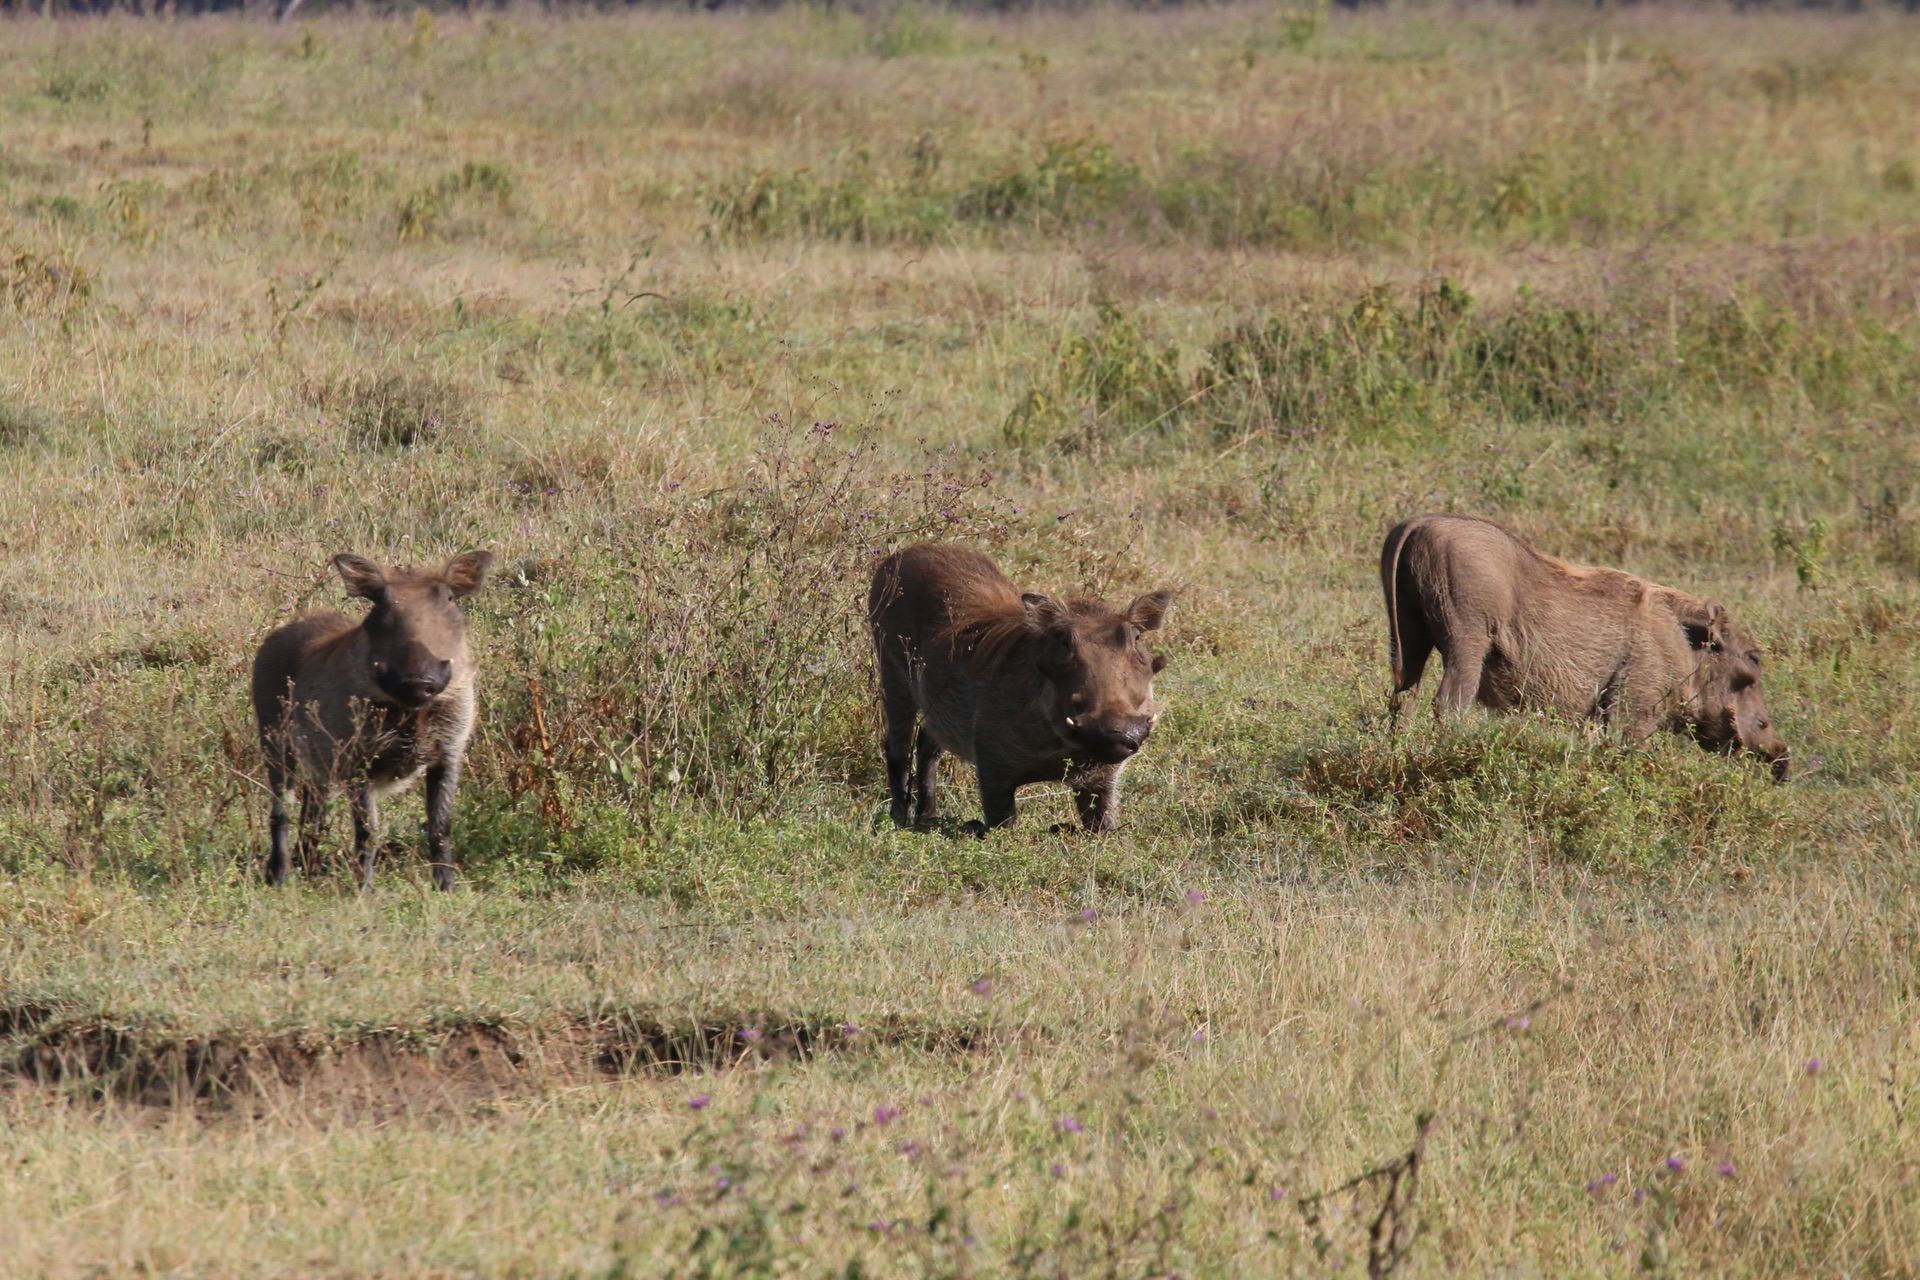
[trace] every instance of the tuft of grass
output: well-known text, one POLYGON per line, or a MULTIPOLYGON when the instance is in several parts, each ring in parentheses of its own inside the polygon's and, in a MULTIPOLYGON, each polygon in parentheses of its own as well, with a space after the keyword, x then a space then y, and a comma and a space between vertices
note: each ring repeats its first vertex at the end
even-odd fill
POLYGON ((48 253, 22 251, 0 257, 0 297, 11 310, 23 316, 51 316, 63 323, 87 305, 93 292, 93 277, 69 250, 61 249, 48 253))
POLYGON ((471 395, 458 386, 421 374, 397 371, 354 375, 346 379, 309 385, 304 396, 317 411, 336 415, 352 439, 364 448, 375 450, 412 449, 441 441, 473 422, 474 410, 471 395))
POLYGON ((1295 787, 1318 803, 1301 816, 1353 838, 1378 842, 1380 856, 1417 865, 1438 861, 1471 863, 1485 857, 1535 856, 1547 864, 1576 864, 1617 874, 1686 868, 1693 873, 1751 874, 1751 850, 1775 846, 1796 818, 1763 771, 1702 756, 1686 743, 1655 742, 1636 750, 1584 739, 1576 731, 1519 721, 1474 731, 1424 735, 1413 743, 1349 742, 1307 750, 1281 767, 1295 787))
POLYGON ((434 183, 416 190, 403 201, 396 217, 396 230, 401 239, 423 239, 432 234, 445 234, 448 220, 464 203, 490 202, 496 207, 505 207, 514 191, 515 181, 510 170, 502 164, 470 161, 457 170, 448 173, 434 183))

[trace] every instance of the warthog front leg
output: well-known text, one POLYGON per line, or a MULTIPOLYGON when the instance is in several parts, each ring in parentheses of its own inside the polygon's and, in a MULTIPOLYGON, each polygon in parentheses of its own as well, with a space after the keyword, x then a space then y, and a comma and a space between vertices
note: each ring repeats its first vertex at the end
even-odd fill
POLYGON ((1076 810, 1083 829, 1090 833, 1108 833, 1117 829, 1118 805, 1118 786, 1121 770, 1116 766, 1090 768, 1077 772, 1071 779, 1076 810))
POLYGON ((1016 792, 1017 785, 1013 773, 1001 769, 986 759, 981 759, 977 765, 983 816, 983 821, 969 822, 964 829, 970 834, 981 835, 992 829, 1012 825, 1017 817, 1016 792))
POLYGON ((351 802, 354 825, 355 851, 363 891, 373 888, 378 851, 379 823, 378 800, 371 784, 362 782, 352 790, 351 802))
POLYGON ((460 769, 457 760, 429 767, 426 774, 427 837, 433 876, 437 888, 444 891, 453 889, 455 870, 450 848, 450 828, 460 769))
POLYGON ((328 799, 325 789, 303 782, 299 787, 301 803, 300 822, 298 837, 298 857, 303 874, 310 879, 316 874, 319 864, 319 847, 324 833, 328 799))

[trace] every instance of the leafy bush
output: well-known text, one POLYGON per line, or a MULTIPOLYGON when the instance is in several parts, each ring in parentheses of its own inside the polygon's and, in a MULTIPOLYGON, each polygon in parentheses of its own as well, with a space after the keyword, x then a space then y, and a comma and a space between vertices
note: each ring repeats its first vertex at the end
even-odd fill
MULTIPOLYGON (((1621 291, 1602 301, 1549 301, 1525 289, 1507 306, 1486 307, 1445 278, 1405 300, 1388 286, 1371 287, 1346 306, 1304 307, 1235 325, 1208 344, 1192 381, 1178 375, 1178 352, 1153 349, 1119 308, 1103 303, 1092 335, 1068 338, 1007 420, 1008 440, 1027 444, 1041 423, 1200 424, 1217 443, 1261 433, 1287 438, 1334 432, 1351 439, 1428 434, 1466 416, 1509 422, 1613 421, 1659 411, 1675 402, 1762 403, 1803 399, 1824 410, 1898 404, 1920 380, 1920 351, 1908 330, 1861 309, 1803 310, 1761 294, 1723 296, 1665 291, 1621 291)), ((1085 435, 1067 431, 1052 438, 1070 448, 1085 435)))
POLYGON ((889 173, 862 150, 843 156, 826 175, 803 169, 788 171, 758 170, 719 185, 708 197, 711 235, 724 239, 770 239, 792 236, 864 243, 931 241, 952 219, 950 202, 929 191, 917 173, 889 173))
POLYGON ((1106 142, 1089 137, 1049 141, 1037 157, 1003 164, 986 175, 940 183, 943 167, 937 136, 925 132, 895 154, 876 156, 864 148, 845 151, 821 169, 758 169, 720 181, 707 191, 710 235, 723 239, 817 238, 862 243, 927 243, 959 224, 987 230, 1010 226, 1049 231, 1102 218, 1123 206, 1140 187, 1139 167, 1118 158, 1106 142))
POLYGON ((1003 435, 1009 445, 1026 446, 1040 441, 1042 431, 1066 429, 1067 435, 1053 435, 1055 442, 1082 448, 1100 443, 1114 430, 1132 434, 1166 423, 1186 399, 1187 388, 1180 374, 1178 351, 1149 342, 1137 320, 1110 300, 1100 305, 1092 333, 1067 337, 1058 346, 1050 382, 1030 388, 1003 425, 1003 435))
POLYGON ((1117 158, 1109 144, 1091 136, 1048 141, 1035 161, 1019 163, 971 185, 959 195, 955 213, 961 220, 1059 225, 1099 217, 1111 211, 1139 188, 1140 168, 1117 158))
POLYGON ((959 469, 937 455, 915 472, 891 472, 878 462, 873 445, 831 423, 800 429, 779 422, 737 483, 696 495, 672 485, 650 506, 634 511, 609 560, 573 570, 557 565, 524 565, 506 571, 510 615, 493 629, 503 637, 504 669, 493 680, 505 705, 492 714, 485 745, 514 795, 532 797, 555 827, 565 830, 594 796, 628 806, 644 824, 683 801, 735 817, 778 811, 788 792, 804 780, 872 776, 878 730, 872 706, 864 599, 872 568, 883 550, 932 536, 994 537, 997 526, 986 496, 991 473, 959 469))

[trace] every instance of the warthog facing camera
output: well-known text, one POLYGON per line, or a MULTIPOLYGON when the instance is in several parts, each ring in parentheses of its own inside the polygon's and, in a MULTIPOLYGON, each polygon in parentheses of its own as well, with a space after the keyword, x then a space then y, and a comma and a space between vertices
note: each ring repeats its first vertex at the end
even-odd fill
POLYGON ((1160 712, 1151 681, 1167 661, 1146 651, 1140 636, 1160 628, 1172 596, 1164 590, 1137 597, 1124 611, 1085 598, 1064 602, 1043 594, 1021 594, 986 556, 956 545, 920 544, 888 556, 875 571, 868 600, 886 725, 884 749, 892 818, 897 825, 929 821, 936 812, 937 761, 951 751, 977 769, 984 822, 968 824, 976 832, 1013 823, 1019 785, 1067 779, 1084 829, 1103 833, 1117 826, 1117 788, 1121 770, 1147 739, 1160 712))
POLYGON ((310 869, 326 805, 339 789, 349 791, 362 884, 371 887, 379 838, 378 800, 425 774, 428 843, 436 885, 449 890, 455 877, 448 834, 461 764, 475 718, 475 662, 466 642, 467 622, 457 602, 481 588, 493 556, 485 551, 459 555, 438 573, 387 569, 366 558, 343 554, 333 559, 349 594, 372 602, 360 622, 331 611, 307 615, 271 633, 260 646, 253 665, 252 691, 271 795, 269 883, 281 884, 288 868, 286 793, 291 783, 301 791, 300 854, 310 869))

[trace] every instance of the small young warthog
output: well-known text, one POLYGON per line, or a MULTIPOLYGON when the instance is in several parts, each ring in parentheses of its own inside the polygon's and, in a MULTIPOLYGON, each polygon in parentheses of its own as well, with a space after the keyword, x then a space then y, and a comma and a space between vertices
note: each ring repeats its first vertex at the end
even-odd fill
POLYGON ((1479 517, 1428 514, 1403 522, 1388 535, 1382 550, 1381 577, 1389 616, 1395 704, 1419 683, 1429 655, 1437 646, 1445 663, 1435 714, 1479 703, 1494 710, 1544 709, 1621 728, 1629 741, 1642 741, 1658 729, 1691 735, 1704 749, 1730 755, 1742 752, 1769 760, 1776 781, 1789 777, 1789 747, 1775 732, 1762 699, 1760 653, 1721 606, 1616 570, 1574 566, 1544 555, 1501 526, 1479 517))
POLYGON ((362 883, 371 887, 377 850, 379 797, 400 790, 425 772, 427 835, 435 881, 440 889, 452 888, 454 873, 448 838, 458 776, 475 717, 475 662, 466 642, 467 622, 456 602, 480 589, 493 558, 489 552, 468 552, 454 559, 439 573, 387 570, 369 559, 343 554, 333 559, 349 594, 372 602, 359 623, 332 611, 307 615, 271 633, 260 646, 253 665, 252 691, 271 795, 269 883, 282 883, 288 866, 286 793, 291 783, 301 791, 300 854, 310 869, 326 804, 343 787, 350 795, 362 883))
POLYGON ((1088 831, 1109 832, 1117 826, 1117 786, 1122 768, 1146 740, 1161 709, 1153 698, 1152 678, 1167 662, 1141 645, 1141 634, 1159 629, 1172 597, 1166 590, 1139 596, 1122 612, 1094 599, 1062 602, 1043 594, 1021 594, 985 555, 954 545, 920 544, 888 556, 875 571, 868 600, 886 724, 884 749, 893 821, 906 827, 915 786, 914 821, 924 823, 936 814, 937 761, 947 750, 976 766, 985 821, 967 825, 975 833, 1014 822, 1017 786, 1068 779, 1081 823, 1088 831), (918 719, 917 770, 911 766, 918 719))

